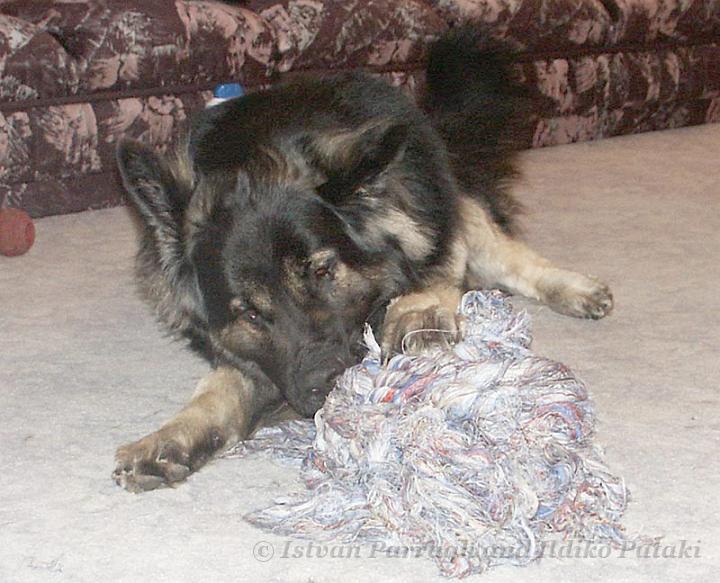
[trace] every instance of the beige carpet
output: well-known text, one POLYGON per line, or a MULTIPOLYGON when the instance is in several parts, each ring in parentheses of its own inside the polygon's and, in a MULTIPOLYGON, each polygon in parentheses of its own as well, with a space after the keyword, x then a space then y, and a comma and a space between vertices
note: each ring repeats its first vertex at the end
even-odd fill
MULTIPOLYGON (((180 488, 131 496, 110 481, 115 446, 153 430, 185 402, 207 365, 160 334, 147 311, 134 294, 130 271, 135 237, 124 208, 37 221, 37 245, 25 256, 0 262, 0 582, 80 581, 201 582, 392 582, 440 580, 434 564, 426 558, 386 558, 368 548, 349 558, 292 557, 309 554, 307 544, 265 534, 242 522, 241 515, 296 486, 292 470, 259 460, 226 459, 212 463, 180 488)), ((720 376, 720 126, 708 126, 535 151, 524 156, 526 177, 517 190, 527 206, 527 238, 544 253, 563 264, 598 275, 611 283, 618 304, 613 315, 600 322, 572 320, 526 301, 515 301, 533 314, 536 352, 567 363, 587 382, 595 399, 600 420, 597 437, 613 470, 623 475, 634 496, 625 521, 629 531, 664 537, 658 553, 691 555, 683 557, 645 557, 614 551, 605 559, 606 549, 566 550, 577 557, 548 557, 526 568, 502 567, 474 579, 489 583, 517 581, 714 582, 720 571, 720 414, 718 380, 720 376)))

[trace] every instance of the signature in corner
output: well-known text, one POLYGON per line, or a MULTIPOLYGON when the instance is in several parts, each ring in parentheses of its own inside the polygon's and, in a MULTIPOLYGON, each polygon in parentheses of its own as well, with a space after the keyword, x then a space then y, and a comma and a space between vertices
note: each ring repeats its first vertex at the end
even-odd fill
POLYGON ((58 557, 51 560, 42 560, 35 557, 28 557, 26 560, 26 565, 32 569, 37 570, 41 570, 60 573, 64 570, 61 562, 62 557, 58 557))

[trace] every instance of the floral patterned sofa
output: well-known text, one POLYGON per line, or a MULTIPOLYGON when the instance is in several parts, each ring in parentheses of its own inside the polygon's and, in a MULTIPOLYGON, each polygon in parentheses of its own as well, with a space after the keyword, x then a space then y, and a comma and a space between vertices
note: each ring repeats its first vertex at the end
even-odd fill
POLYGON ((120 136, 131 135, 164 150, 176 139, 190 113, 203 106, 215 84, 239 79, 249 90, 301 73, 315 74, 361 67, 413 92, 422 82, 423 61, 428 43, 448 27, 470 20, 493 36, 511 39, 519 48, 517 66, 523 79, 546 103, 528 145, 541 146, 720 120, 720 0, 319 0, 251 0, 231 3, 185 0, 0 0, 0 206, 20 206, 36 217, 115 205, 123 202, 114 169, 114 148, 120 136))

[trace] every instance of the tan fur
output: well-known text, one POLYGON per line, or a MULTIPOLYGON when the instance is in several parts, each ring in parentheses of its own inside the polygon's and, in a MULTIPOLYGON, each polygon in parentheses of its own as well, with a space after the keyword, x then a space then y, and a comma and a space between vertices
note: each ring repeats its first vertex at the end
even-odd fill
POLYGON ((231 307, 238 306, 246 304, 258 310, 262 313, 271 315, 273 308, 270 292, 265 287, 255 283, 254 285, 246 284, 245 291, 246 296, 242 298, 234 298, 231 302, 231 307))
POLYGON ((191 328, 192 306, 192 299, 185 296, 170 280, 167 273, 157 269, 153 251, 147 248, 140 251, 137 256, 135 270, 137 275, 136 280, 140 292, 154 309, 158 319, 166 325, 171 332, 180 335, 183 331, 191 328))
POLYGON ((233 368, 222 367, 213 371, 200 382, 191 401, 172 419, 155 432, 135 442, 120 447, 116 454, 116 469, 113 476, 118 484, 131 491, 137 492, 155 488, 163 484, 173 484, 183 480, 225 446, 230 445, 247 436, 252 429, 253 422, 268 405, 277 398, 277 394, 259 391, 256 385, 241 372, 233 368), (151 466, 154 472, 147 471, 151 466))
POLYGON ((387 308, 383 334, 383 348, 386 355, 391 354, 394 350, 409 353, 418 352, 431 345, 451 343, 456 339, 461 323, 456 316, 457 308, 463 291, 457 287, 437 284, 419 292, 403 295, 393 300, 387 308))
POLYGON ((217 194, 213 186, 207 179, 203 178, 199 182, 184 214, 183 230, 184 240, 188 245, 186 253, 190 254, 192 250, 191 245, 195 236, 211 214, 216 201, 217 194))
POLYGON ((467 255, 465 285, 468 289, 482 287, 499 286, 509 291, 542 301, 558 312, 579 317, 599 318, 604 316, 613 308, 612 296, 607 286, 595 278, 557 267, 548 260, 533 251, 523 243, 504 234, 497 225, 491 221, 484 209, 476 202, 463 196, 460 203, 461 231, 467 255))
POLYGON ((347 130, 325 131, 314 136, 313 143, 314 150, 321 165, 327 167, 350 167, 354 161, 350 157, 358 154, 358 150, 354 146, 366 135, 376 132, 380 134, 389 128, 395 122, 390 119, 375 119, 353 130, 347 130))
POLYGON ((257 346, 262 342, 263 336, 263 332, 251 323, 241 318, 232 321, 218 332, 211 334, 211 341, 214 348, 224 354, 231 355, 236 353, 241 350, 247 350, 257 346))
POLYGON ((355 297, 362 297, 368 290, 368 274, 363 274, 341 261, 334 251, 330 249, 323 249, 314 253, 309 259, 310 266, 297 264, 292 258, 285 261, 283 287, 289 291, 295 301, 300 305, 307 300, 308 292, 304 274, 308 269, 313 270, 321 266, 330 258, 335 258, 336 263, 333 275, 335 281, 334 300, 341 305, 346 305, 355 297))
MULTIPOLYGON (((287 291, 298 305, 303 305, 309 297, 304 271, 322 266, 332 256, 336 261, 333 274, 334 284, 330 305, 340 307, 352 304, 354 300, 360 301, 368 292, 369 286, 367 277, 341 261, 331 249, 326 249, 315 252, 309 259, 310 266, 297 264, 294 259, 288 258, 284 265, 283 289, 287 291)), ((233 354, 261 346, 264 340, 264 331, 239 317, 218 332, 210 335, 213 346, 219 353, 228 355, 228 359, 233 354)), ((270 292, 261 286, 251 286, 246 282, 246 297, 231 299, 231 309, 234 303, 242 305, 247 304, 258 310, 266 317, 272 317, 274 308, 270 292)), ((319 326, 334 316, 333 312, 320 310, 315 307, 306 307, 306 314, 319 326)))
POLYGON ((425 289, 396 298, 389 306, 386 314, 383 344, 386 351, 408 349, 419 351, 438 341, 438 335, 429 333, 407 336, 414 331, 433 328, 448 330, 441 338, 453 338, 461 324, 455 316, 459 300, 464 290, 492 287, 499 287, 544 302, 558 312, 579 317, 601 318, 612 309, 613 302, 611 293, 605 284, 590 276, 559 268, 533 251, 523 243, 506 235, 490 218, 482 206, 468 197, 461 197, 459 209, 460 224, 449 258, 425 289), (412 342, 403 344, 403 340, 413 338, 412 342))
POLYGON ((192 163, 189 154, 187 138, 184 138, 177 146, 168 157, 168 162, 171 172, 178 184, 180 184, 191 190, 195 180, 195 176, 192 163))
POLYGON ((379 240, 389 235, 394 236, 398 241, 404 253, 412 260, 419 260, 429 255, 433 249, 433 244, 431 238, 423 234, 420 225, 405 213, 397 209, 389 208, 373 223, 373 232, 379 240))
MULTIPOLYGON (((173 268, 183 259, 177 253, 177 239, 188 240, 189 235, 187 226, 181 233, 157 229, 151 234, 147 232, 137 257, 135 267, 138 285, 141 293, 153 307, 160 321, 167 325, 172 332, 179 334, 192 327, 191 317, 194 300, 179 289, 174 280, 176 273, 173 268)), ((181 189, 191 192, 194 180, 191 163, 188 158, 186 144, 182 144, 167 158, 167 166, 174 179, 181 189)), ((162 185, 146 185, 151 188, 162 188, 162 185)))
POLYGON ((325 178, 318 170, 309 164, 305 156, 301 154, 292 143, 284 143, 280 151, 268 146, 261 147, 259 153, 253 161, 253 165, 250 169, 252 174, 251 179, 256 186, 260 183, 292 186, 300 190, 312 189, 323 183, 325 178))
POLYGON ((402 290, 413 290, 392 302, 386 313, 383 343, 387 351, 405 348, 411 351, 454 339, 462 325, 455 315, 460 296, 467 288, 496 285, 546 302, 559 312, 588 317, 603 317, 613 304, 607 287, 591 278, 558 268, 503 232, 475 200, 457 195, 457 188, 475 192, 486 200, 502 227, 510 229, 513 204, 501 184, 514 173, 497 126, 515 128, 504 109, 516 115, 523 107, 503 98, 499 108, 483 97, 483 85, 468 87, 482 107, 470 107, 464 128, 453 107, 424 120, 410 103, 376 83, 355 75, 321 82, 308 81, 295 88, 271 90, 269 101, 245 108, 229 106, 226 112, 201 121, 192 139, 198 160, 191 161, 187 142, 182 143, 170 160, 159 157, 150 148, 128 140, 119 145, 118 158, 124 183, 146 227, 138 260, 138 278, 163 323, 192 340, 192 347, 215 362, 233 363, 249 373, 221 367, 202 380, 191 402, 159 430, 118 450, 115 480, 129 490, 138 491, 180 482, 224 447, 247 435, 260 412, 280 399, 280 390, 269 381, 278 382, 284 398, 306 416, 314 413, 324 397, 319 385, 330 385, 340 368, 355 360, 358 330, 351 334, 345 329, 378 316, 376 309, 402 290), (275 237, 273 213, 292 225, 309 223, 304 213, 289 217, 289 209, 273 203, 299 194, 302 201, 318 196, 312 206, 311 247, 343 231, 370 260, 343 264, 338 257, 349 245, 300 259, 293 257, 280 266, 270 248, 243 259, 241 248, 255 244, 241 223, 256 210, 262 246, 275 237), (264 262, 272 272, 272 289, 252 289, 253 280, 264 281, 264 262), (261 320, 238 310, 241 301, 270 317, 261 320), (333 272, 312 272, 332 252, 333 272), (249 297, 223 298, 241 288, 249 297), (211 301, 229 301, 231 305, 207 306, 211 301), (368 107, 365 101, 375 95, 379 101, 368 107), (251 273, 246 282, 239 280, 239 273, 251 273), (276 116, 279 104, 289 115, 276 116), (432 122, 441 135, 432 137, 432 122), (321 215, 316 203, 326 206, 321 215))

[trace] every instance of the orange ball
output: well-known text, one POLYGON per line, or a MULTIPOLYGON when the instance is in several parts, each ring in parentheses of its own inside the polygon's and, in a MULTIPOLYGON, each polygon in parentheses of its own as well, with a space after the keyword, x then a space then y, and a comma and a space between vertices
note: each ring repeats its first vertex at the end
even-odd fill
POLYGON ((28 251, 34 243, 35 235, 35 228, 32 220, 28 214, 20 209, 7 208, 5 209, 0 209, 0 254, 7 256, 16 256, 21 255, 28 251))

